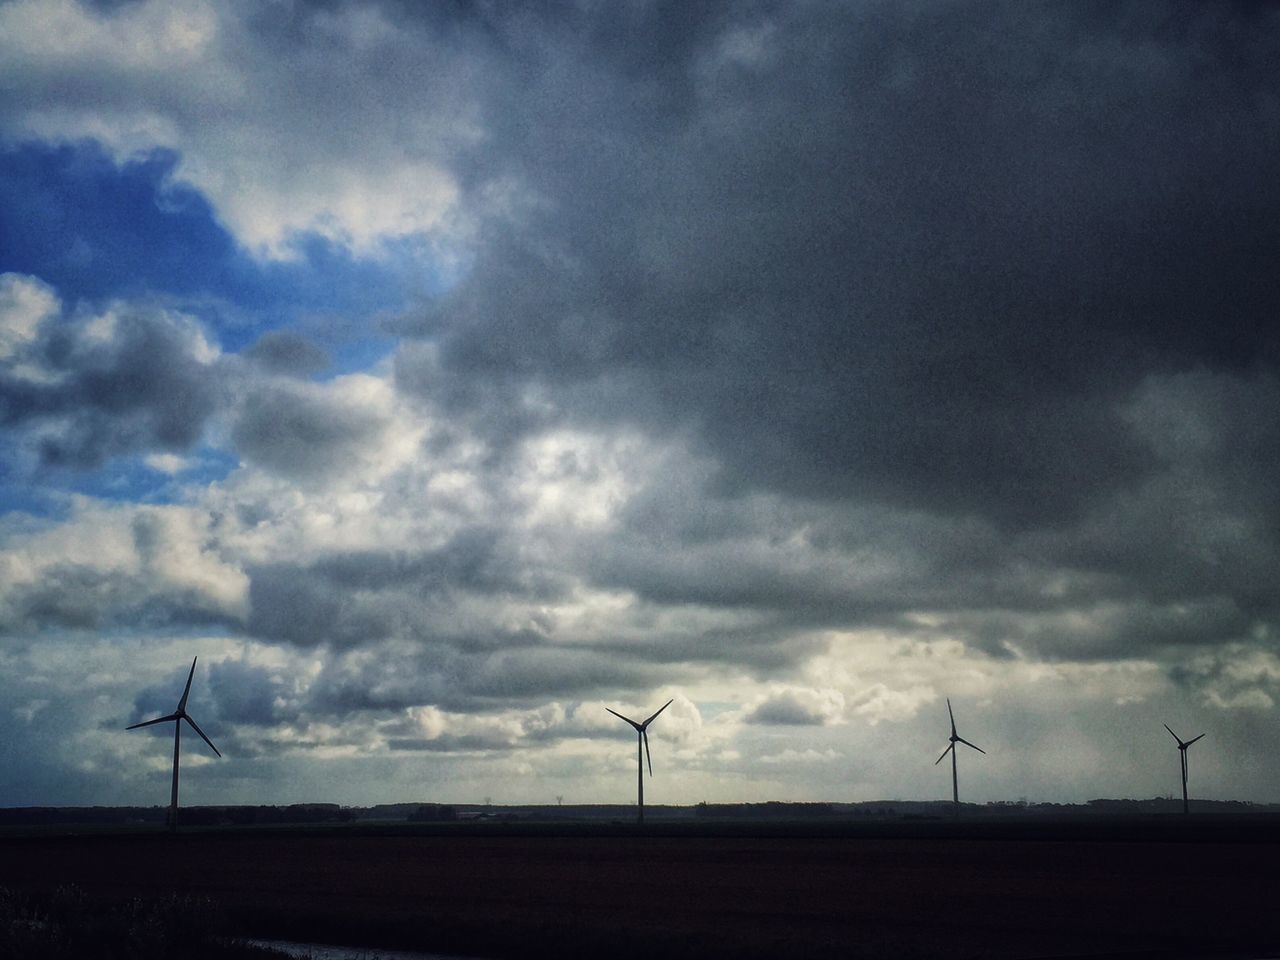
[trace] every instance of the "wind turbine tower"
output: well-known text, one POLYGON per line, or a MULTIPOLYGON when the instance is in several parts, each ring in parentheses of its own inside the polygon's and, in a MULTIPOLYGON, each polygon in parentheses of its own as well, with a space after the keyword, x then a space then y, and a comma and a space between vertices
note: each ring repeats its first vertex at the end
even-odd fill
POLYGON ((985 751, 958 735, 951 705, 948 697, 947 703, 951 727, 949 746, 935 762, 935 766, 950 753, 952 758, 953 790, 953 807, 955 816, 959 816, 960 809, 958 797, 958 776, 957 772, 956 747, 957 742, 965 744, 985 755, 985 751))
POLYGON ((631 725, 637 731, 638 737, 638 823, 643 824, 644 810, 644 804, 643 777, 645 760, 648 760, 649 772, 652 777, 652 767, 647 738, 647 728, 659 714, 665 710, 674 701, 671 699, 643 722, 637 722, 611 709, 606 707, 607 711, 631 725))
POLYGON ((1180 753, 1182 790, 1183 796, 1183 809, 1184 815, 1189 813, 1188 786, 1188 770, 1187 751, 1188 747, 1206 735, 1202 734, 1188 741, 1182 741, 1171 729, 1168 725, 1164 724, 1165 728, 1177 742, 1180 753))
POLYGON ((220 758, 220 753, 215 746, 186 711, 186 707, 194 674, 197 658, 193 658, 191 669, 181 698, 175 711, 171 714, 129 726, 125 729, 130 730, 166 722, 174 722, 174 744, 171 801, 168 822, 169 830, 176 830, 177 825, 179 782, 180 736, 182 722, 184 719, 220 758))

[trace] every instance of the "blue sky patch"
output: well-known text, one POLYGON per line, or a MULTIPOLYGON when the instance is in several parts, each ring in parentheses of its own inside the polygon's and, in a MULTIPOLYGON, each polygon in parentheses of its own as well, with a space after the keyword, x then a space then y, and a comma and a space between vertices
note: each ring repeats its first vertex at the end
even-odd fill
POLYGON ((389 349, 390 341, 377 327, 378 318, 407 310, 409 297, 439 292, 441 276, 424 257, 423 245, 408 240, 387 246, 385 259, 359 258, 340 245, 315 233, 297 235, 294 242, 300 258, 286 262, 259 261, 237 244, 201 193, 173 176, 180 157, 172 150, 157 148, 119 164, 94 140, 58 145, 30 142, 0 153, 0 269, 36 276, 53 286, 66 303, 98 303, 114 298, 161 297, 202 318, 226 351, 239 351, 267 330, 299 324, 321 330, 338 368, 349 367, 340 354, 353 348, 362 362, 389 349), (320 315, 326 322, 307 324, 307 318, 320 315))

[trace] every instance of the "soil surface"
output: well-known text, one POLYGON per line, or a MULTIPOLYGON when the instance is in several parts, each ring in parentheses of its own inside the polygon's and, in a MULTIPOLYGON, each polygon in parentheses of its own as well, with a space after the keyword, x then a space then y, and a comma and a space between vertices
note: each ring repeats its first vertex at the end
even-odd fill
POLYGON ((873 957, 1280 956, 1280 913, 1276 897, 1280 847, 1274 831, 1214 839, 1031 839, 1015 836, 559 836, 218 830, 172 836, 157 833, 0 837, 0 886, 43 891, 74 883, 95 899, 184 893, 211 898, 244 934, 319 942, 424 949, 486 957, 558 956, 659 957, 873 957))

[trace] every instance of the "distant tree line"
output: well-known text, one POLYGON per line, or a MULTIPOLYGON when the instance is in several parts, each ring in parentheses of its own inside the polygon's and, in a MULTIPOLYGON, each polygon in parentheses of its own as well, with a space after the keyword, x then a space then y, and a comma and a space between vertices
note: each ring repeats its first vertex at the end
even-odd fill
POLYGON ((454 821, 458 819, 458 814, 456 808, 450 805, 445 805, 432 803, 418 806, 407 818, 409 822, 439 822, 454 821))
POLYGON ((770 801, 759 803, 708 803, 704 801, 696 806, 694 812, 696 817, 703 818, 760 819, 789 819, 823 817, 829 817, 836 814, 832 804, 819 802, 786 802, 770 801))
POLYGON ((164 823, 168 809, 164 807, 22 807, 0 809, 0 826, 14 826, 56 824, 164 823))
POLYGON ((309 803, 284 806, 251 806, 199 807, 187 808, 182 811, 182 822, 187 825, 219 825, 292 824, 350 822, 355 819, 355 812, 335 804, 309 803))
MULTIPOLYGON (((338 822, 347 822, 356 818, 354 809, 326 803, 306 803, 283 806, 197 806, 182 808, 181 823, 185 826, 239 825, 338 822)), ((84 825, 164 823, 167 811, 166 807, 26 807, 0 809, 0 826, 53 825, 84 825)))

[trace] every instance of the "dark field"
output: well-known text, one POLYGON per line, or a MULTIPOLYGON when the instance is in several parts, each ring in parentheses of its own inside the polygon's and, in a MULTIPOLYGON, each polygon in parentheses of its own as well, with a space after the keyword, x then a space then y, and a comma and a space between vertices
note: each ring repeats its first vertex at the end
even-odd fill
POLYGON ((625 828, 523 827, 452 829, 213 830, 170 837, 159 833, 0 837, 0 885, 39 893, 74 883, 90 898, 157 897, 175 892, 211 898, 245 935, 372 946, 412 947, 483 956, 734 957, 1039 957, 1087 955, 1280 956, 1280 912, 1276 895, 1280 830, 1270 821, 1225 823, 876 825, 808 827, 681 826, 643 837, 625 828))

